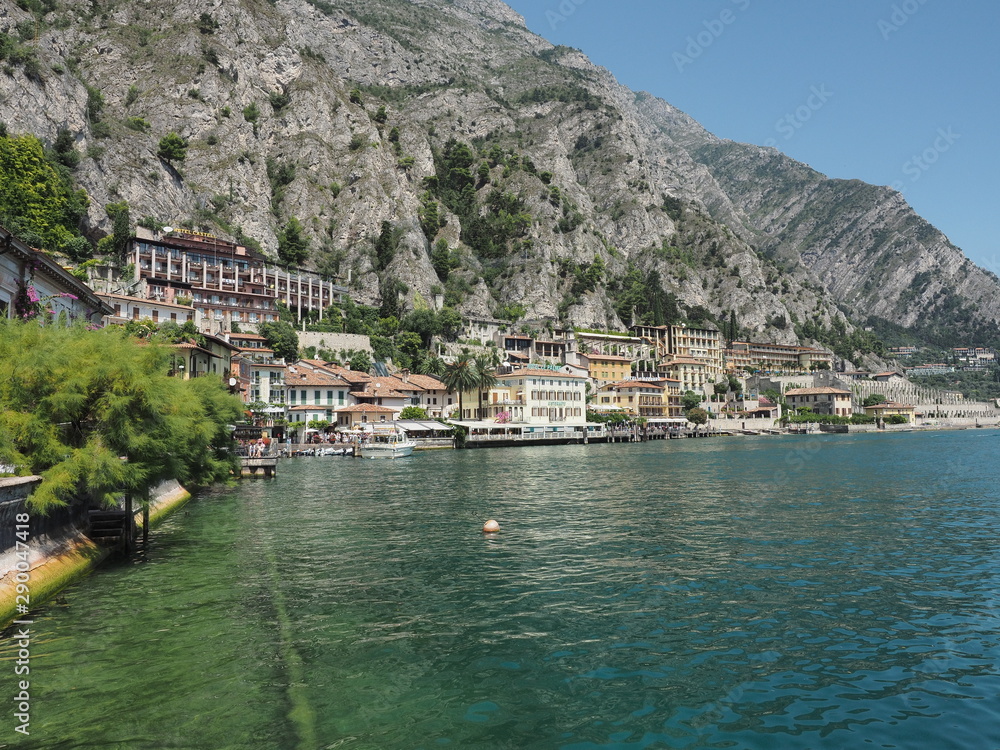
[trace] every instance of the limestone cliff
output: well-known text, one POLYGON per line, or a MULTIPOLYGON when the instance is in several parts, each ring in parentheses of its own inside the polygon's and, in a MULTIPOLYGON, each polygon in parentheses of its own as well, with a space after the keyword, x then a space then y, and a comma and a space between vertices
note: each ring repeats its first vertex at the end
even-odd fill
POLYGON ((578 51, 554 46, 528 31, 519 15, 497 0, 187 0, 155 4, 115 0, 22 2, 0 1, 0 27, 36 49, 35 67, 9 65, 0 82, 6 126, 53 141, 60 127, 71 130, 84 157, 75 175, 92 197, 88 228, 95 239, 111 228, 103 205, 126 199, 134 216, 258 240, 266 253, 276 253, 280 230, 292 216, 302 221, 310 241, 310 266, 347 279, 357 297, 371 304, 401 292, 409 306, 440 294, 463 313, 619 329, 635 316, 653 322, 683 314, 692 320, 737 321, 743 335, 789 342, 824 331, 850 331, 844 311, 860 321, 870 313, 902 325, 994 325, 1000 313, 1000 287, 887 189, 828 179, 772 150, 721 141, 663 101, 627 89, 578 51), (183 163, 157 158, 158 141, 174 131, 189 143, 183 163))

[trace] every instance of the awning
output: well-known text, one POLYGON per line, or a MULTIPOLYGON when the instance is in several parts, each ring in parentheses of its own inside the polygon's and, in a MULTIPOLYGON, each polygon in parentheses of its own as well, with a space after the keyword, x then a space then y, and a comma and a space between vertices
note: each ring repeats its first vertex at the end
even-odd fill
POLYGON ((453 427, 439 422, 410 420, 398 420, 394 423, 408 432, 448 431, 453 431, 453 427))

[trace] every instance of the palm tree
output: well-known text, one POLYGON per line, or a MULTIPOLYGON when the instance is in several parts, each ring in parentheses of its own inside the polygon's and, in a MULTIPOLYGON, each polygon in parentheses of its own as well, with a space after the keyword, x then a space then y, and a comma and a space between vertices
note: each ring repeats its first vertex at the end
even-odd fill
POLYGON ((463 401, 463 393, 477 386, 476 368, 472 359, 466 354, 462 354, 455 362, 447 365, 442 380, 449 391, 457 391, 459 396, 459 420, 464 416, 463 401))
POLYGON ((496 385, 497 380, 493 366, 493 358, 489 354, 482 353, 475 355, 473 360, 475 376, 475 385, 478 395, 478 418, 483 419, 483 392, 488 391, 496 385))

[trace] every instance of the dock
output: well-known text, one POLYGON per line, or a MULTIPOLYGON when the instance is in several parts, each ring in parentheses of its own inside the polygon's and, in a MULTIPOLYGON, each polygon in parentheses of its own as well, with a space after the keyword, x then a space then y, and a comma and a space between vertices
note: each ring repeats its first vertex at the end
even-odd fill
POLYGON ((250 476, 255 477, 261 475, 266 478, 270 478, 276 475, 276 469, 278 462, 278 456, 265 456, 261 457, 241 457, 241 476, 250 476))

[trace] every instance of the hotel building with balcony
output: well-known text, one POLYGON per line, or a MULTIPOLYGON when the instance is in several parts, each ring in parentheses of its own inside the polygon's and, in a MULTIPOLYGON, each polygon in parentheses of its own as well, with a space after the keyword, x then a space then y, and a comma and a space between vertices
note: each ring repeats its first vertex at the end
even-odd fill
MULTIPOLYGON (((505 421, 523 424, 553 424, 584 425, 586 421, 586 378, 546 369, 523 368, 498 373, 496 386, 492 388, 484 405, 483 420, 495 420, 500 413, 509 415, 505 421)), ((463 419, 474 419, 478 408, 476 394, 472 392, 471 399, 463 395, 463 419)))
POLYGON ((305 270, 284 267, 243 246, 206 234, 180 229, 160 234, 138 226, 130 248, 129 260, 134 270, 133 286, 146 298, 171 303, 185 302, 200 312, 203 320, 202 329, 212 332, 229 331, 234 322, 245 327, 278 320, 278 303, 289 308, 299 321, 313 311, 322 319, 326 307, 343 299, 348 290, 305 270))

